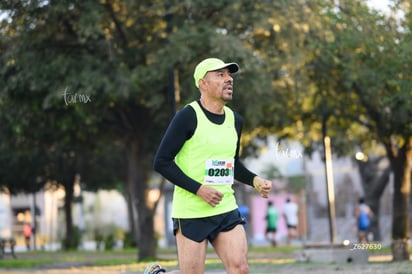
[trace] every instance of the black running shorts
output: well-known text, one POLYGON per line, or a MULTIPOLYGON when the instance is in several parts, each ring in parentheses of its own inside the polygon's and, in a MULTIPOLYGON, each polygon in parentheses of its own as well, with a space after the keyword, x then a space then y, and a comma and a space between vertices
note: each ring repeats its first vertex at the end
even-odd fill
POLYGON ((217 237, 220 232, 228 231, 232 229, 237 225, 246 223, 245 219, 241 215, 237 209, 232 211, 218 215, 207 217, 201 218, 197 218, 183 219, 173 218, 173 224, 174 234, 175 236, 180 226, 180 231, 185 237, 197 242, 201 242, 207 238, 211 243, 217 237))

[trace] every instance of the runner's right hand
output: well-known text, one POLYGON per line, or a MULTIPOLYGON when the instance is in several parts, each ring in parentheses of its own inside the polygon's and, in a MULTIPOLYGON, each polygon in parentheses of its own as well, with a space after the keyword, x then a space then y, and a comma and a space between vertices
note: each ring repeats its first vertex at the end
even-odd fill
POLYGON ((219 204, 223 197, 223 193, 220 192, 213 188, 203 185, 198 189, 198 190, 196 194, 200 197, 207 203, 211 206, 214 207, 215 207, 219 204))

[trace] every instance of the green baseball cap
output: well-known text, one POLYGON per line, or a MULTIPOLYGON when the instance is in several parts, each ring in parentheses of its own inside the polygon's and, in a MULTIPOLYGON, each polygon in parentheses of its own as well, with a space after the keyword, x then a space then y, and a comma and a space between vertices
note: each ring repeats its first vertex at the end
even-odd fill
POLYGON ((196 67, 194 73, 195 86, 199 89, 199 80, 205 76, 207 72, 211 71, 220 70, 218 69, 228 68, 230 73, 234 73, 238 71, 240 69, 239 68, 238 64, 234 63, 226 63, 221 60, 217 58, 207 58, 199 63, 196 67))

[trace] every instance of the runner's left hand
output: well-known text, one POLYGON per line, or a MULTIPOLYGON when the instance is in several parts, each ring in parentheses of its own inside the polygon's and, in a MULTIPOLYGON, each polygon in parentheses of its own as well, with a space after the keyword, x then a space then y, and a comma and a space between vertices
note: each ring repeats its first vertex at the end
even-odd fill
POLYGON ((263 198, 268 198, 270 190, 271 190, 272 186, 272 182, 269 180, 264 179, 258 176, 255 176, 253 180, 253 185, 263 198))

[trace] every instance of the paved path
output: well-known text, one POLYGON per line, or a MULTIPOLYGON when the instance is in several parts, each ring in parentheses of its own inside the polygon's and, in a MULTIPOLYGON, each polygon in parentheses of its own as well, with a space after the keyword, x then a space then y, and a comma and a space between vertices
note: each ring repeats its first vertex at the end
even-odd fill
MULTIPOLYGON (((282 257, 282 254, 252 254, 250 261, 251 274, 269 273, 273 274, 282 273, 295 274, 293 273, 326 274, 355 274, 396 274, 394 273, 412 274, 412 265, 411 261, 407 262, 393 263, 390 255, 372 256, 369 259, 369 263, 365 264, 341 263, 342 264, 319 263, 297 263, 294 258, 282 257)), ((49 264, 40 268, 34 269, 0 269, 0 274, 20 274, 24 273, 31 274, 90 274, 94 273, 103 274, 142 274, 145 267, 146 263, 139 263, 123 265, 96 267, 85 266, 86 262, 78 262, 74 261, 70 262, 49 264)), ((161 264, 167 268, 172 269, 176 268, 175 261, 165 261, 161 264)), ((215 270, 207 270, 204 274, 226 274, 222 268, 215 270)), ((105 254, 105 256, 110 256, 110 254, 105 254)), ((53 256, 52 253, 47 255, 53 256)))
MULTIPOLYGON (((282 273, 295 274, 299 273, 322 274, 358 274, 356 273, 365 274, 381 274, 412 273, 412 264, 409 262, 403 262, 401 263, 372 263, 365 265, 347 265, 349 264, 341 265, 329 264, 325 265, 321 264, 298 264, 282 265, 278 267, 273 267, 272 269, 260 270, 253 272, 252 270, 250 274, 269 273, 273 274, 282 273)), ((130 269, 115 267, 98 267, 96 268, 53 269, 43 270, 0 270, 0 274, 12 274, 10 273, 19 274, 25 273, 32 274, 67 274, 71 273, 78 274, 89 274, 93 273, 104 274, 141 274, 143 271, 134 271, 130 269)), ((206 271, 205 274, 225 274, 224 270, 217 270, 215 271, 206 271)))

